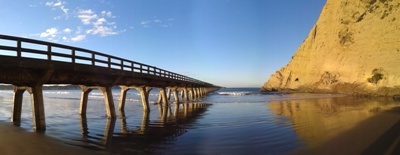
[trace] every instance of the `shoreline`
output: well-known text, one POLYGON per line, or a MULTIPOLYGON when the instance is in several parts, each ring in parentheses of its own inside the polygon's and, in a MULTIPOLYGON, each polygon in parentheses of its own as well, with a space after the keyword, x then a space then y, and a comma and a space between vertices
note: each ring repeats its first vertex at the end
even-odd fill
POLYGON ((44 133, 29 132, 17 126, 15 126, 11 123, 3 122, 5 121, 0 121, 0 154, 5 155, 41 155, 46 154, 69 155, 75 155, 79 154, 92 155, 99 155, 100 153, 93 151, 73 146, 68 145, 52 137, 48 136, 44 133))

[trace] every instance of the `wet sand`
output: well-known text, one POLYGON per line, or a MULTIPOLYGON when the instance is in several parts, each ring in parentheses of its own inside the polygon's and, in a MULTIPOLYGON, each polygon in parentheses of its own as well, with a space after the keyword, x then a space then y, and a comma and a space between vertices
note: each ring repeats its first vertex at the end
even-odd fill
POLYGON ((95 155, 99 154, 99 153, 81 148, 67 145, 58 140, 47 136, 43 133, 39 133, 29 132, 19 127, 6 122, 0 121, 0 155, 78 155, 82 154, 89 155, 95 155))
POLYGON ((344 155, 363 154, 367 155, 386 154, 400 154, 400 108, 398 107, 389 110, 383 111, 368 119, 359 123, 353 128, 333 138, 326 141, 318 146, 311 148, 303 148, 290 154, 313 155, 322 155, 339 154, 344 155))

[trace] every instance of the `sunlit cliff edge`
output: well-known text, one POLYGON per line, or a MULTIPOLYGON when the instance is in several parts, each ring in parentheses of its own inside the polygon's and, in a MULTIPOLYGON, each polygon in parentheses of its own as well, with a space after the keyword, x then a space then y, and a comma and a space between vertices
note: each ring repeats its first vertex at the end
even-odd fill
POLYGON ((321 92, 355 94, 384 95, 389 95, 400 94, 400 1, 394 0, 327 0, 318 20, 307 37, 298 49, 288 64, 270 76, 269 80, 265 83, 261 89, 263 91, 287 91, 310 92, 321 92))

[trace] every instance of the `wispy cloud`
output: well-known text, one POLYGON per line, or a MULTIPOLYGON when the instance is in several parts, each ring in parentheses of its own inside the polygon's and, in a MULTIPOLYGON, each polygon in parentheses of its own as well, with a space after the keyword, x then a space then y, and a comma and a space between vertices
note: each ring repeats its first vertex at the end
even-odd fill
POLYGON ((150 25, 151 21, 144 21, 140 22, 140 25, 144 28, 150 28, 149 23, 150 25))
POLYGON ((84 40, 86 37, 85 35, 79 35, 70 39, 72 40, 70 41, 76 42, 84 40))
POLYGON ((158 19, 150 20, 145 20, 140 22, 141 27, 146 28, 151 28, 153 26, 157 26, 166 28, 171 26, 173 21, 176 19, 173 18, 169 18, 165 20, 158 19))
POLYGON ((63 5, 67 2, 62 1, 58 1, 54 2, 52 1, 50 2, 46 2, 45 5, 52 8, 53 10, 57 10, 57 9, 61 10, 64 14, 63 15, 54 17, 54 19, 59 19, 63 16, 65 16, 67 19, 69 15, 68 12, 70 10, 63 5))
POLYGON ((96 35, 105 36, 118 34, 117 32, 113 31, 113 27, 114 28, 116 27, 108 26, 96 26, 91 29, 87 30, 88 35, 89 34, 96 35))
POLYGON ((104 16, 111 18, 115 18, 115 16, 113 16, 111 11, 103 11, 100 13, 104 16))
POLYGON ((91 21, 96 19, 97 18, 98 18, 96 14, 90 9, 88 10, 79 10, 78 12, 78 16, 77 16, 81 21, 84 25, 88 25, 92 22, 91 21))

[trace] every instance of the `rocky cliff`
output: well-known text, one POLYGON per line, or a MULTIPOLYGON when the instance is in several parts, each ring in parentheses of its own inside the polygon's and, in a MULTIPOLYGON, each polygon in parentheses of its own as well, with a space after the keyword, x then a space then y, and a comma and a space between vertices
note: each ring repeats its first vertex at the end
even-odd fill
POLYGON ((311 92, 329 92, 334 93, 387 95, 400 94, 400 1, 396 0, 327 0, 318 20, 307 37, 298 49, 288 64, 272 75, 262 88, 263 91, 288 91, 311 92))

